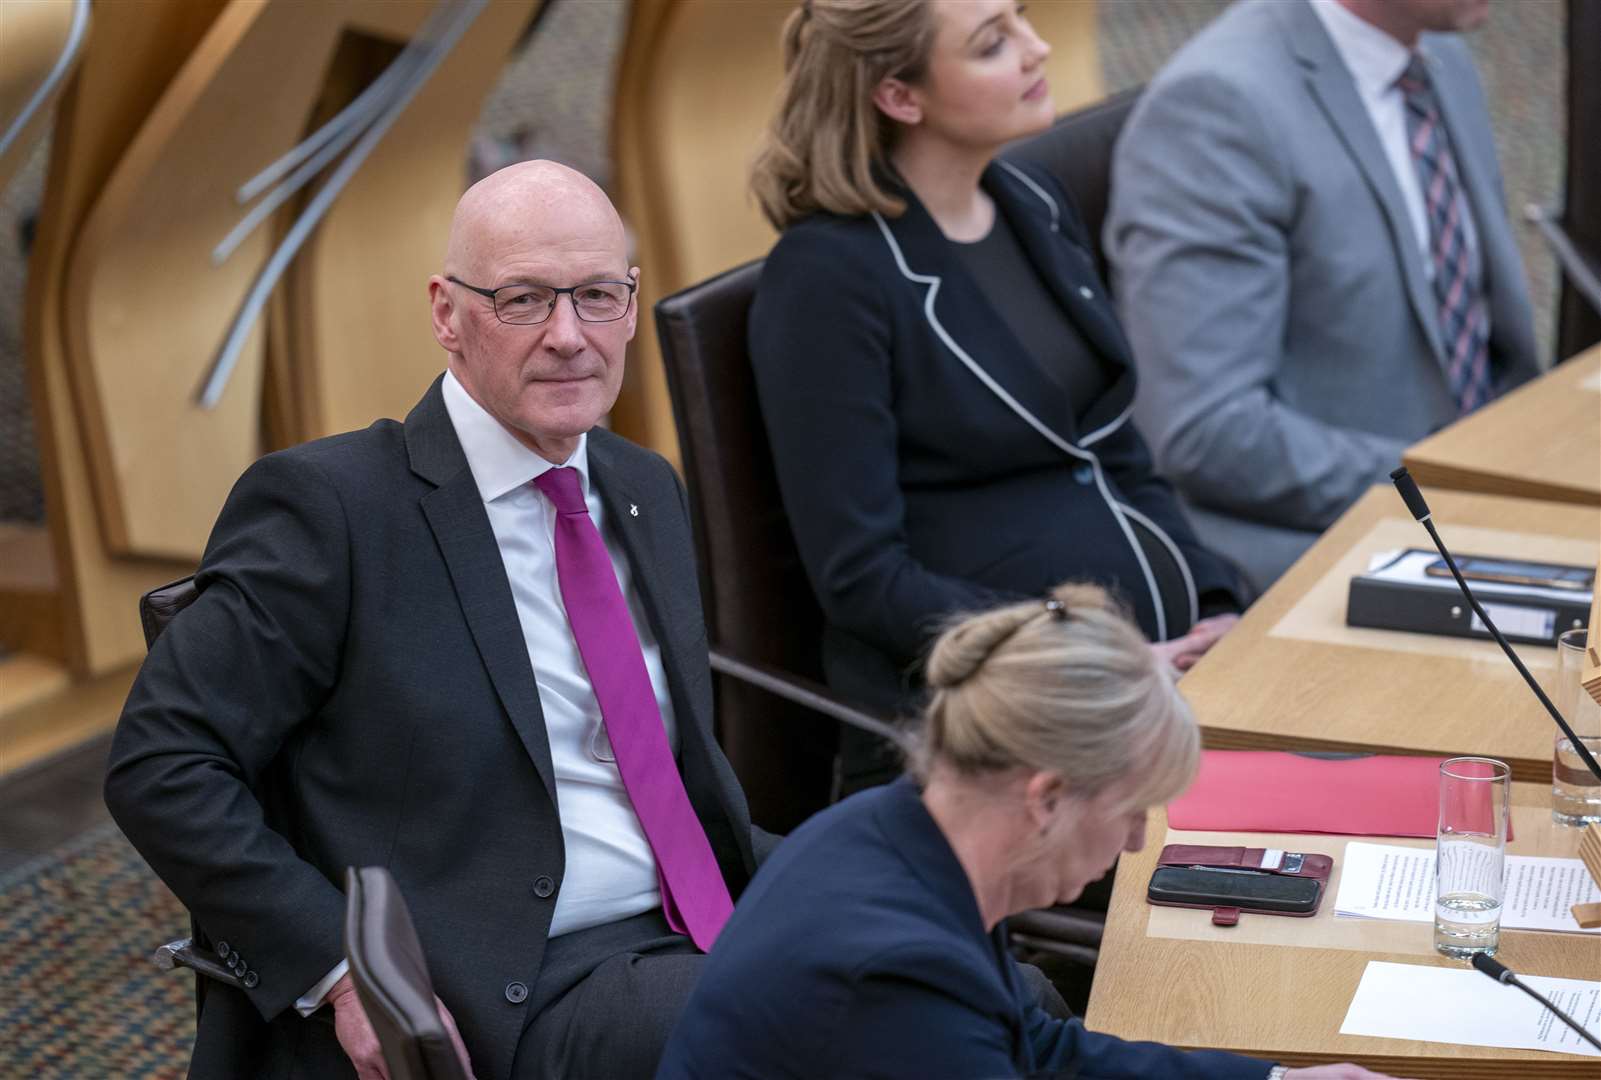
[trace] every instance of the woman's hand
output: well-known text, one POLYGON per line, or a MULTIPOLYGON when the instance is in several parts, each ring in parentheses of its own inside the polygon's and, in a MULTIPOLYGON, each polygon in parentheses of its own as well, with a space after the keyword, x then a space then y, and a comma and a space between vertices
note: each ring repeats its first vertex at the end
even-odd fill
POLYGON ((1240 620, 1237 614, 1221 614, 1198 621, 1184 636, 1163 642, 1154 642, 1151 647, 1158 656, 1166 660, 1179 672, 1185 672, 1240 620))

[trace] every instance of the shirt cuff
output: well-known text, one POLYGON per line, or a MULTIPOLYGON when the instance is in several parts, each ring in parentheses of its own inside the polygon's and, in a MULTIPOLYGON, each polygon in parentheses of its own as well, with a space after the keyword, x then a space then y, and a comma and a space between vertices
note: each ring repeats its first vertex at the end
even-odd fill
POLYGON ((309 1017, 324 1004, 324 999, 330 990, 349 970, 348 960, 341 960, 329 973, 296 1001, 294 1007, 302 1017, 309 1017))

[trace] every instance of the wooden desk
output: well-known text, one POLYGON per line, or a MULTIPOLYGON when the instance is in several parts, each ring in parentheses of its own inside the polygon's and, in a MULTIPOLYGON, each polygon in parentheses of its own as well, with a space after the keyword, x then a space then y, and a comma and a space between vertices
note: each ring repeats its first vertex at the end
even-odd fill
POLYGON ((1403 462, 1421 484, 1601 507, 1601 346, 1596 346, 1501 399, 1419 442, 1404 454, 1403 462))
MULTIPOLYGON (((1516 780, 1549 781, 1554 729, 1549 718, 1493 642, 1345 627, 1344 620, 1349 577, 1366 569, 1370 555, 1380 550, 1431 546, 1426 532, 1410 518, 1395 491, 1386 485, 1366 494, 1248 611, 1239 624, 1181 680, 1180 687, 1194 709, 1208 747, 1234 749, 1365 750, 1428 755, 1484 754, 1508 761, 1516 780)), ((1507 555, 1595 566, 1601 511, 1569 505, 1433 490, 1427 493, 1437 527, 1455 554, 1507 555)), ((1530 671, 1550 687, 1556 659, 1552 647, 1516 646, 1530 671)))
MULTIPOLYGON (((1250 845, 1334 854, 1337 868, 1318 914, 1309 920, 1245 915, 1234 929, 1213 927, 1207 911, 1150 907, 1144 900, 1144 890, 1164 843, 1229 844, 1247 842, 1240 834, 1169 831, 1162 812, 1155 812, 1144 852, 1121 859, 1086 1020, 1087 1027, 1128 1039, 1155 1040, 1187 1048, 1227 1049, 1297 1066, 1349 1060, 1394 1076, 1459 1080, 1598 1076, 1601 1060, 1577 1055, 1342 1035, 1338 1031, 1369 959, 1449 967, 1465 966, 1433 953, 1431 924, 1338 919, 1332 914, 1347 837, 1257 834, 1248 838, 1250 845)), ((1595 980, 1601 973, 1601 936, 1504 930, 1498 957, 1519 973, 1595 980)), ((1576 857, 1579 830, 1557 828, 1549 819, 1550 789, 1547 783, 1513 785, 1514 853, 1576 857)), ((1364 838, 1427 848, 1432 841, 1364 838)), ((1517 992, 1483 980, 1485 993, 1517 992)))

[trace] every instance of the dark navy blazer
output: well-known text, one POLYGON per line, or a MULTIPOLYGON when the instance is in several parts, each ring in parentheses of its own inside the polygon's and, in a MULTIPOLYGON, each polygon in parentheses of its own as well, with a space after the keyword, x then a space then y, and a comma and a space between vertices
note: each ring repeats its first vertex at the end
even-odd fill
POLYGON ((835 688, 876 708, 895 708, 908 688, 905 676, 947 615, 1042 592, 1067 578, 1094 580, 1120 593, 1149 637, 1173 637, 1189 628, 1208 596, 1237 602, 1239 591, 1233 568, 1199 544, 1129 417, 1136 381, 1129 347, 1096 272, 1087 237, 1067 194, 1049 174, 995 162, 981 180, 1070 323, 1116 377, 1099 401, 1072 402, 1024 348, 961 264, 961 257, 913 195, 900 217, 815 215, 787 229, 764 266, 750 320, 749 345, 782 495, 805 567, 828 621, 824 669, 835 688))
POLYGON ((696 989, 666 1048, 657 1080, 905 1077, 925 1080, 1012 1077, 1043 1073, 1082 1079, 1263 1080, 1272 1063, 1222 1052, 1183 1052, 1159 1044, 1126 1042, 1047 1015, 1033 1000, 1005 946, 1005 923, 987 933, 966 874, 909 778, 859 794, 814 817, 789 837, 759 870, 714 947, 696 989))

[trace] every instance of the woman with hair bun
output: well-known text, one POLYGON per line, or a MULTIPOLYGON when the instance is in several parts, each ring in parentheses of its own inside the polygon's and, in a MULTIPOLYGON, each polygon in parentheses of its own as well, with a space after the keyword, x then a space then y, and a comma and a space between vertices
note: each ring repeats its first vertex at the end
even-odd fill
MULTIPOLYGON (((917 664, 939 623, 951 613, 1036 594, 1064 580, 1093 580, 1116 593, 1166 660, 1186 668, 1229 627, 1244 598, 1233 567, 1200 545, 1128 417, 1135 386, 1132 357, 1093 263, 1091 243, 1067 193, 1049 172, 995 159, 1004 143, 1046 129, 1055 113, 1042 62, 1050 51, 1013 0, 809 0, 784 26, 785 77, 778 106, 752 174, 753 194, 782 236, 765 264, 750 318, 749 345, 782 495, 806 570, 826 617, 824 673, 837 692, 880 712, 898 712, 918 691, 917 664)), ((898 764, 891 748, 852 729, 842 734, 841 771, 846 791, 889 779, 898 764)))
POLYGON ((665 1052, 658 1079, 818 1077, 996 1078, 1058 1072, 1085 1077, 1187 1080, 1260 1080, 1272 1076, 1353 1080, 1377 1075, 1349 1064, 1280 1072, 1272 1063, 1223 1052, 1188 1052, 1091 1033, 1077 1020, 1052 1019, 1034 1003, 1007 948, 1006 919, 1011 914, 1074 899, 1122 853, 1143 848, 1147 808, 1167 802, 1190 784, 1199 760, 1199 732, 1168 671, 1113 599, 1095 586, 1068 585, 1044 599, 1020 602, 961 620, 936 640, 926 668, 932 693, 912 758, 912 776, 849 798, 804 823, 764 862, 725 926, 665 1052))

